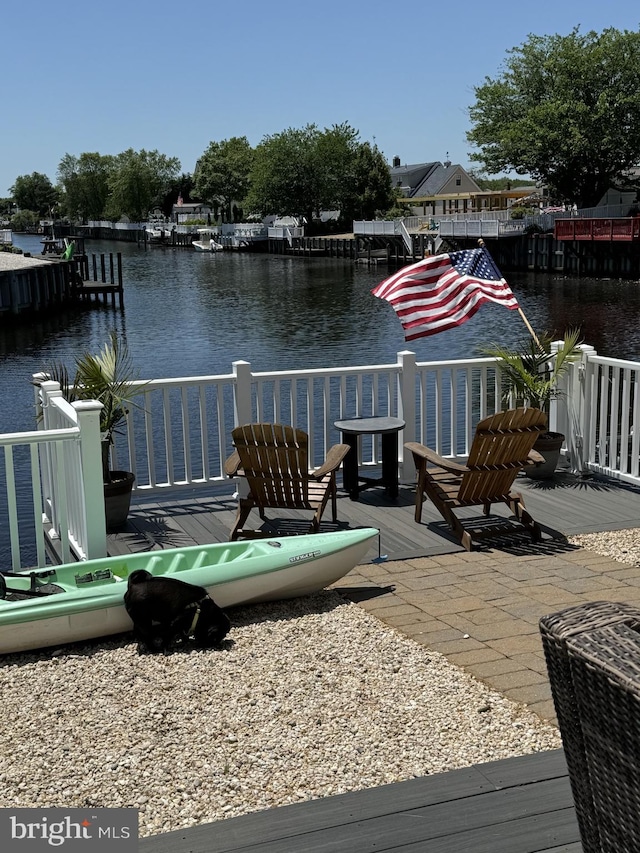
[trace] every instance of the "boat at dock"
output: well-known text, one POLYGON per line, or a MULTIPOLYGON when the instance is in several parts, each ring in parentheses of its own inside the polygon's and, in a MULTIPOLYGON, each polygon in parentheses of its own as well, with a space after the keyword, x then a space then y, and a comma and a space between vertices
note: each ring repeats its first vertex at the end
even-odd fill
POLYGON ((147 239, 149 243, 163 245, 169 243, 171 239, 171 230, 165 227, 159 226, 146 227, 147 239))
POLYGON ((198 238, 192 242, 192 246, 198 251, 216 252, 224 249, 223 245, 216 240, 217 230, 210 228, 197 228, 198 238))
POLYGON ((170 577, 203 587, 221 608, 298 597, 320 590, 339 580, 364 558, 371 540, 380 532, 373 527, 286 537, 265 538, 122 555, 0 575, 0 655, 83 641, 130 631, 134 627, 123 603, 129 575, 140 568, 154 575, 170 577))

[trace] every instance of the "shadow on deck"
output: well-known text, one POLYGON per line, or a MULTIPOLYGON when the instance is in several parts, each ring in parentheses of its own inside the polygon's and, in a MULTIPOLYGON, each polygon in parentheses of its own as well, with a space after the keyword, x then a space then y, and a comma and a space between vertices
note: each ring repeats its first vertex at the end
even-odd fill
MULTIPOLYGON (((184 488, 148 495, 143 492, 135 493, 127 526, 108 536, 109 553, 113 555, 124 553, 227 541, 235 517, 236 501, 233 495, 233 483, 203 489, 184 488)), ((542 527, 544 541, 560 544, 568 535, 636 527, 640 518, 640 488, 616 481, 597 478, 583 479, 568 473, 557 473, 551 481, 533 481, 521 476, 516 482, 516 490, 522 492, 527 508, 542 527)), ((337 524, 331 522, 330 511, 326 510, 321 529, 325 531, 371 526, 381 530, 380 541, 375 541, 367 556, 370 561, 384 555, 392 561, 459 552, 464 550, 451 535, 446 524, 427 500, 423 507, 422 524, 414 522, 414 486, 401 486, 397 500, 389 499, 383 489, 372 489, 361 493, 359 501, 353 501, 339 489, 337 524)), ((255 510, 249 518, 248 525, 279 535, 306 533, 312 513, 276 511, 268 512, 269 525, 263 525, 255 510)), ((514 522, 513 535, 489 540, 485 547, 500 547, 500 543, 513 547, 531 548, 529 536, 514 522)), ((459 516, 473 519, 484 526, 491 523, 491 516, 485 521, 476 507, 461 512, 459 516)), ((495 516, 503 522, 508 510, 502 505, 494 508, 495 516)))

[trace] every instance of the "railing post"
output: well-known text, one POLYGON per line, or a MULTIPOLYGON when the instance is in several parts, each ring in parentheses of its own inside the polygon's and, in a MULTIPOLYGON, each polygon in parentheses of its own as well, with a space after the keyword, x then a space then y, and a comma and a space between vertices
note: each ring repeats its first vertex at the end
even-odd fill
POLYGON ((42 404, 41 397, 41 387, 42 383, 48 380, 49 376, 46 372, 41 372, 32 375, 32 383, 34 387, 34 398, 36 418, 36 429, 44 429, 42 404))
POLYGON ((234 393, 234 425, 237 426, 252 422, 252 397, 251 393, 252 379, 251 366, 250 362, 240 360, 233 363, 233 374, 235 378, 234 393))
MULTIPOLYGON (((234 391, 234 425, 238 426, 252 422, 252 397, 251 392, 252 382, 251 363, 246 361, 240 360, 232 363, 235 378, 234 391)), ((237 484, 237 497, 245 497, 248 493, 248 483, 244 477, 237 484)), ((221 445, 223 445, 223 437, 221 437, 221 445)))
MULTIPOLYGON (((39 448, 42 493, 46 514, 55 532, 59 530, 57 515, 58 499, 54 470, 55 464, 54 457, 55 451, 49 443, 39 448)), ((54 397, 63 397, 59 382, 46 379, 48 374, 38 374, 40 384, 38 392, 36 388, 36 406, 37 424, 39 429, 46 430, 60 426, 56 423, 50 423, 53 419, 51 401, 54 397)))
POLYGON ((589 365, 589 358, 598 354, 593 346, 582 344, 578 348, 581 352, 580 360, 573 364, 570 373, 566 397, 568 422, 566 435, 567 439, 567 453, 572 471, 577 474, 582 474, 588 470, 587 463, 591 441, 591 385, 589 365))
POLYGON ((400 482, 411 482, 415 477, 415 470, 413 469, 412 458, 405 459, 404 442, 412 442, 416 440, 416 356, 414 352, 405 350, 397 353, 397 363, 400 369, 398 379, 398 417, 402 418, 405 422, 404 430, 400 433, 401 439, 399 443, 399 476, 400 482))
MULTIPOLYGON (((557 432, 566 436, 567 430, 566 397, 566 377, 561 376, 556 383, 557 395, 550 400, 549 409, 549 420, 548 427, 549 431, 557 432), (564 406, 560 405, 562 400, 564 406)), ((563 346, 563 341, 559 340, 551 342, 550 347, 550 359, 555 364, 558 351, 563 346)))
POLYGON ((72 404, 77 413, 80 445, 80 461, 82 473, 83 506, 85 510, 86 538, 84 549, 87 559, 104 558, 107 554, 105 509, 100 426, 100 412, 103 406, 99 401, 77 401, 72 404))

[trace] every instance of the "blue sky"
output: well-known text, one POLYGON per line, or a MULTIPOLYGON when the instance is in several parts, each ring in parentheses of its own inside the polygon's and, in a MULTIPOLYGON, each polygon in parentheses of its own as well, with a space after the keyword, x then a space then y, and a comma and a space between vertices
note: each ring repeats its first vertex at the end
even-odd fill
POLYGON ((375 142, 389 161, 397 154, 405 164, 449 158, 468 166, 468 109, 474 100, 474 87, 498 73, 509 49, 524 42, 529 34, 566 34, 578 24, 583 32, 610 28, 638 30, 640 11, 630 0, 538 0, 532 4, 501 0, 449 3, 324 0, 320 2, 274 3, 246 0, 235 3, 113 0, 103 4, 85 0, 31 0, 27 3, 6 2, 0 15, 3 78, 0 135, 0 197, 6 195, 17 176, 42 171, 55 183, 58 164, 65 153, 116 154, 129 148, 155 150, 180 160, 183 172, 190 172, 210 141, 245 135, 254 146, 266 135, 314 123, 322 128, 346 121, 359 131, 361 140, 375 142))

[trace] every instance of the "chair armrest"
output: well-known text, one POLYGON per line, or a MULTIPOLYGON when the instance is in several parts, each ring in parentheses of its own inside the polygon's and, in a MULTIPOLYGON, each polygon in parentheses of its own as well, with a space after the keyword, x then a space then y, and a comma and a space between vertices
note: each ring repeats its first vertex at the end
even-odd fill
POLYGON ((237 473, 240 467, 240 457, 237 451, 234 451, 227 459, 224 464, 224 470, 228 477, 234 477, 237 473))
POLYGON ((529 453, 527 460, 527 464, 539 465, 545 462, 545 457, 537 451, 536 452, 533 448, 529 453))
POLYGON ((410 442, 403 446, 412 453, 418 468, 418 459, 423 459, 427 462, 438 466, 452 473, 461 474, 468 472, 470 469, 465 465, 443 457, 429 448, 419 443, 410 442))
POLYGON ((347 453, 350 449, 349 445, 343 444, 338 444, 331 447, 328 452, 325 460, 320 467, 311 472, 309 476, 319 480, 328 474, 338 469, 347 453))

